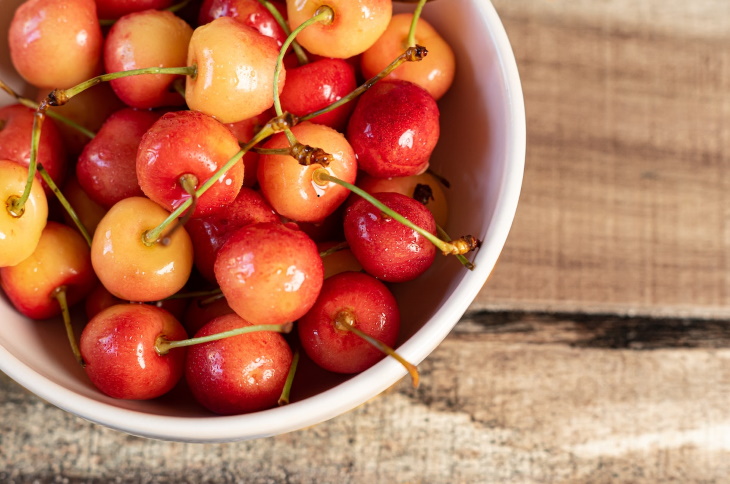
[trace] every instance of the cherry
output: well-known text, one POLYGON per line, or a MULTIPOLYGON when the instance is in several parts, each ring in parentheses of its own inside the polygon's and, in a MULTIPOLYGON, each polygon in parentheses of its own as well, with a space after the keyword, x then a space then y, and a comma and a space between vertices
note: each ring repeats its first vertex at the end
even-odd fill
POLYGON ((343 272, 325 280, 320 294, 314 306, 298 322, 298 332, 303 349, 316 364, 327 370, 340 373, 356 373, 366 370, 386 356, 383 352, 349 330, 339 325, 342 320, 391 348, 396 342, 400 325, 400 315, 395 298, 385 285, 370 275, 357 272, 343 272))
POLYGON ((88 320, 90 320, 105 309, 116 305, 126 303, 122 299, 118 298, 113 295, 101 284, 97 284, 85 298, 84 305, 85 314, 88 320))
MULTIPOLYGON (((261 34, 276 40, 280 47, 287 37, 286 33, 278 23, 271 13, 257 0, 205 0, 201 6, 198 18, 199 25, 203 25, 209 23, 219 17, 231 17, 244 24, 255 29, 261 34)), ((278 8, 284 10, 283 6, 278 8)))
POLYGON ((160 117, 159 113, 128 108, 118 111, 109 117, 92 141, 87 144, 77 162, 76 171, 78 182, 91 199, 108 209, 120 200, 134 196, 142 196, 143 192, 139 185, 136 168, 137 153, 142 137, 160 117))
POLYGON ((323 5, 330 7, 335 13, 330 24, 309 26, 297 38, 298 42, 311 53, 327 57, 347 58, 360 54, 369 48, 386 29, 392 15, 392 4, 390 0, 287 0, 287 10, 290 26, 294 29, 313 16, 316 10, 323 5))
POLYGON ((0 268, 0 284, 7 297, 18 311, 31 319, 47 319, 61 314, 61 308, 55 298, 55 291, 59 288, 65 288, 67 304, 71 306, 85 298, 96 283, 96 277, 92 269, 88 245, 78 232, 72 228, 62 224, 49 221, 44 228, 37 247, 30 256, 15 266, 0 268))
POLYGON ((0 202, 4 205, 0 210, 0 267, 13 266, 21 262, 32 254, 38 245, 43 229, 46 224, 48 213, 48 206, 46 196, 39 180, 33 178, 30 192, 27 200, 20 212, 15 208, 14 202, 19 200, 26 186, 28 175, 28 169, 20 164, 7 160, 0 160, 0 202))
MULTIPOLYGON (((278 213, 295 221, 310 222, 318 222, 330 215, 348 197, 348 190, 333 183, 322 186, 312 184, 312 172, 322 166, 318 164, 303 166, 291 156, 275 154, 262 154, 259 160, 258 171, 258 180, 263 194, 278 213)), ((353 150, 343 135, 326 126, 310 123, 300 123, 291 130, 299 142, 320 148, 329 154, 329 163, 326 168, 329 173, 353 184, 357 173, 357 164, 353 150)), ((263 146, 262 152, 285 149, 290 146, 285 134, 281 133, 274 136, 263 146)))
POLYGON ((437 143, 440 131, 439 122, 439 109, 433 98, 422 88, 410 82, 397 80, 391 80, 378 83, 361 96, 348 124, 347 136, 358 158, 359 168, 373 176, 380 177, 407 176, 419 174, 427 169, 430 157, 437 143))
POLYGON ((275 223, 260 223, 246 226, 233 233, 219 251, 215 265, 215 274, 219 285, 229 303, 238 315, 254 324, 280 324, 295 320, 307 312, 316 299, 323 281, 323 269, 322 262, 314 242, 302 232, 295 228, 275 223))
POLYGON ((174 2, 174 0, 96 0, 98 15, 99 19, 118 19, 123 16, 131 13, 151 9, 161 10, 170 7, 174 2))
POLYGON ((95 0, 28 0, 15 11, 8 35, 11 58, 14 66, 18 72, 26 81, 35 86, 45 88, 67 88, 93 76, 98 72, 102 40, 102 33, 97 19, 95 0))
MULTIPOLYGON (((139 146, 136 162, 137 179, 144 194, 171 212, 191 197, 185 184, 180 179, 185 176, 193 189, 198 188, 232 157, 239 151, 239 144, 229 129, 213 118, 200 112, 190 111, 167 112, 143 136, 139 146)), ((222 209, 235 199, 242 185, 243 179, 243 164, 239 160, 226 174, 217 178, 211 188, 198 200, 193 216, 207 215, 222 209)))
MULTIPOLYGON (((400 79, 413 82, 424 88, 437 100, 445 94, 453 82, 455 71, 455 56, 450 46, 428 22, 419 17, 416 28, 414 42, 426 46, 429 52, 429 56, 420 63, 410 63, 400 66, 389 75, 389 79, 400 79)), ((399 54, 408 43, 409 30, 413 19, 413 14, 404 13, 393 16, 387 29, 371 47, 361 55, 361 67, 364 76, 369 77, 376 74, 386 67, 393 57, 399 54)))
MULTIPOLYGON (((260 331, 189 347, 185 364, 186 380, 196 400, 208 409, 216 413, 228 415, 258 411, 275 406, 284 388, 292 358, 292 351, 283 336, 271 331, 260 331)), ((196 338, 252 325, 234 313, 215 318, 196 333, 196 338)))
POLYGON ((189 334, 196 334, 204 326, 209 322, 218 317, 223 315, 235 313, 228 303, 223 297, 212 300, 210 296, 201 296, 190 300, 184 316, 183 323, 189 334))
MULTIPOLYGON (((265 125, 267 121, 275 116, 273 108, 256 116, 234 123, 230 123, 226 125, 238 140, 240 144, 246 143, 253 138, 256 133, 265 125)), ((259 156, 260 155, 252 150, 245 153, 242 159, 244 166, 244 176, 243 185, 250 188, 257 185, 257 171, 259 156)))
POLYGON ((92 262, 94 269, 104 286, 114 295, 124 300, 133 301, 155 301, 167 298, 181 289, 187 281, 191 271, 193 262, 192 245, 190 238, 183 227, 179 227, 170 234, 165 236, 166 242, 149 244, 144 241, 145 234, 168 217, 168 212, 148 199, 140 197, 132 197, 123 200, 114 205, 100 222, 94 235, 91 251, 92 262))
MULTIPOLYGON (((126 15, 118 20, 110 30, 105 41, 104 52, 104 62, 107 72, 125 71, 150 67, 182 67, 186 65, 188 47, 193 31, 187 23, 170 11, 145 10, 126 15)), ((129 106, 143 109, 184 104, 184 99, 177 93, 172 90, 172 83, 181 76, 159 74, 121 78, 111 81, 111 85, 119 98, 129 106)))
POLYGON ((326 279, 342 272, 355 271, 362 271, 362 266, 357 260, 349 248, 346 243, 329 241, 317 244, 318 249, 323 260, 324 270, 324 278, 326 279))
MULTIPOLYGON (((195 29, 190 42, 187 64, 197 66, 197 75, 187 78, 185 98, 190 108, 213 116, 224 123, 232 123, 255 116, 269 109, 274 103, 272 87, 277 56, 279 52, 278 45, 274 39, 267 37, 229 17, 222 17, 195 29)), ((282 69, 279 95, 285 81, 285 70, 282 69)))
POLYGON ((184 328, 169 312, 152 306, 140 304, 119 304, 103 310, 88 322, 81 335, 80 348, 88 377, 96 387, 104 393, 114 398, 144 400, 158 397, 172 389, 182 377, 184 369, 185 350, 176 350, 164 355, 157 354, 155 346, 161 335, 170 340, 181 340, 187 337, 184 328))
MULTIPOLYGON (((89 234, 93 235, 99 223, 107 211, 104 207, 92 200, 88 195, 81 187, 75 177, 71 177, 64 186, 64 192, 70 205, 75 208, 79 219, 84 227, 86 228, 89 234)), ((67 212, 63 212, 64 220, 67 225, 73 226, 75 222, 67 212)))
MULTIPOLYGON (((434 245, 422 235, 391 217, 384 214, 365 200, 358 200, 346 210, 344 221, 345 236, 354 255, 366 271, 379 279, 391 282, 403 282, 414 279, 423 273, 432 263, 435 257, 436 250, 434 245)), ((391 209, 433 235, 437 232, 433 217, 427 208, 413 199, 399 193, 387 192, 372 195, 391 209)))

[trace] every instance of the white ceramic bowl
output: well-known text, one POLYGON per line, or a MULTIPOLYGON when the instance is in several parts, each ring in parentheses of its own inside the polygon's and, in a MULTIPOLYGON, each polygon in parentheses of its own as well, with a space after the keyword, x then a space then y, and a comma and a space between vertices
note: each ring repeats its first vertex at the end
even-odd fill
MULTIPOLYGON (((433 267, 419 280, 395 287, 404 322, 399 351, 409 362, 420 363, 449 333, 479 292, 492 270, 503 247, 515 213, 522 181, 526 143, 524 104, 516 64, 506 33, 491 3, 486 0, 444 0, 428 3, 423 14, 445 37, 456 52, 458 65, 455 84, 441 102, 442 135, 432 162, 435 169, 451 181, 449 234, 455 235, 473 234, 485 241, 475 256, 476 270, 469 272, 453 258, 439 257, 433 267)), ((405 369, 389 357, 363 373, 352 377, 331 376, 304 366, 294 389, 295 401, 287 406, 241 416, 213 416, 193 403, 185 403, 175 394, 152 401, 123 401, 106 397, 92 386, 71 355, 60 321, 32 321, 20 316, 4 299, 0 299, 0 369, 20 384, 52 404, 91 421, 132 434, 167 440, 198 442, 217 442, 260 438, 300 429, 340 415, 384 391, 405 375, 405 369)), ((13 9, 21 0, 4 0, 0 8, 0 77, 18 89, 23 87, 9 63, 6 33, 13 9)), ((0 92, 0 105, 12 101, 0 92)), ((395 8, 401 12, 413 7, 399 5, 395 8)))

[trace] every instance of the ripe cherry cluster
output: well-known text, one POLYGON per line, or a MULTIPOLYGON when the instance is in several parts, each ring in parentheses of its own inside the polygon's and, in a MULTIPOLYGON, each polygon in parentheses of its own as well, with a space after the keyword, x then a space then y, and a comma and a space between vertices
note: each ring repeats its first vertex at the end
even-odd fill
POLYGON ((0 86, 19 102, 0 110, 0 246, 0 285, 16 309, 34 320, 63 315, 73 352, 95 386, 113 398, 151 399, 170 391, 184 375, 195 399, 215 413, 228 414, 255 411, 287 401, 301 348, 319 366, 333 372, 357 374, 389 354, 403 363, 417 382, 417 370, 392 350, 401 324, 397 303, 386 284, 413 280, 429 268, 438 249, 471 265, 462 255, 479 245, 473 236, 451 241, 443 230, 447 212, 442 180, 427 170, 439 133, 439 99, 453 82, 454 56, 446 42, 419 16, 426 0, 419 1, 413 14, 393 15, 391 0, 209 0, 172 5, 171 0, 28 0, 16 10, 9 32, 10 53, 17 72, 44 94, 35 101, 21 97, 4 84, 0 86), (70 322, 69 307, 84 300, 88 321, 77 344, 70 322), (53 193, 65 210, 66 224, 50 220, 47 196, 53 193), (284 337, 296 325, 298 337, 284 337))

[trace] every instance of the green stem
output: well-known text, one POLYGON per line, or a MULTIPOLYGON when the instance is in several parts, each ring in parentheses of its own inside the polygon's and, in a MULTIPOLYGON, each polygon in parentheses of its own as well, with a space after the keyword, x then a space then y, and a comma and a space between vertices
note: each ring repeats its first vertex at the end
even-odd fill
POLYGON ((427 50, 421 46, 410 47, 378 74, 364 83, 348 94, 337 101, 319 110, 306 115, 300 118, 301 122, 310 120, 315 117, 333 110, 356 98, 388 75, 403 63, 409 61, 421 61, 427 54, 427 50))
MULTIPOLYGON (((276 7, 268 0, 258 0, 260 4, 266 8, 274 18, 287 36, 291 35, 291 30, 287 22, 276 7)), ((309 62, 306 54, 302 47, 294 40, 291 45, 292 49, 293 49, 298 60, 299 65, 304 65, 309 62)))
POLYGON ((185 75, 194 78, 197 74, 197 66, 176 67, 153 67, 103 74, 85 81, 68 89, 57 89, 51 92, 48 97, 50 106, 59 106, 64 104, 73 97, 90 88, 103 82, 106 82, 121 78, 139 75, 154 74, 185 75))
POLYGON ((90 247, 91 247, 92 241, 88 231, 81 221, 78 215, 69 202, 55 183, 48 172, 42 165, 38 165, 37 169, 42 178, 51 189, 78 229, 90 247))
POLYGON ((323 258, 333 254, 339 251, 349 248, 349 244, 345 241, 335 245, 328 249, 321 252, 320 252, 319 256, 323 258))
POLYGON ((290 403, 290 394, 293 382, 297 369, 300 356, 300 351, 298 347, 294 351, 293 357, 281 395, 278 401, 278 405, 281 406, 286 405, 290 403))
POLYGON ((406 47, 416 46, 415 34, 418 21, 421 15, 422 10, 427 0, 420 0, 415 8, 412 19, 409 32, 407 39, 406 47))
POLYGON ((68 304, 66 296, 66 286, 60 286, 52 292, 51 297, 57 300, 61 308, 62 317, 66 331, 67 337, 74 355, 78 363, 83 367, 86 365, 81 355, 75 336, 71 321, 68 304))
POLYGON ((45 113, 48 107, 47 103, 43 101, 36 110, 33 121, 31 136, 31 140, 30 159, 28 169, 28 178, 23 192, 20 198, 13 199, 8 209, 13 216, 21 216, 24 211, 24 206, 29 197, 37 169, 38 165, 38 150, 40 139, 42 125, 45 118, 45 113))
POLYGON ((168 341, 162 336, 156 341, 155 348, 156 352, 160 355, 165 355, 172 349, 206 343, 234 336, 261 331, 269 331, 283 333, 289 333, 293 327, 293 323, 289 322, 281 325, 256 325, 248 326, 206 336, 175 341, 168 341))
POLYGON ((200 297, 212 296, 216 296, 223 293, 220 288, 216 288, 216 289, 204 291, 196 291, 184 293, 178 293, 173 295, 166 298, 166 300, 179 299, 188 299, 200 297))

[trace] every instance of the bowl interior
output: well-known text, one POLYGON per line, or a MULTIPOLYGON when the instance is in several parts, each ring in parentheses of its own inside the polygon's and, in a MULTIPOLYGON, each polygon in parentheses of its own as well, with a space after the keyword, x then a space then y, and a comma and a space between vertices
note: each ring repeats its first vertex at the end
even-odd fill
MULTIPOLYGON (((455 84, 440 102, 442 135, 432 162, 433 168, 451 181, 449 232, 453 237, 471 233, 485 242, 475 257, 476 269, 468 272, 453 258, 440 257, 429 271, 418 280, 392 287, 398 299, 403 321, 399 352, 410 361, 419 363, 440 343, 464 313, 488 277, 503 246, 514 216, 522 178, 525 142, 524 107, 514 57, 501 24, 491 4, 483 0, 454 0, 428 3, 423 14, 450 43, 456 53, 458 66, 455 84)), ((170 440, 195 441, 224 441, 256 438, 299 429, 336 416, 377 395, 406 374, 398 363, 388 358, 362 374, 351 377, 333 375, 315 368, 310 362, 303 361, 293 389, 293 404, 253 414, 227 417, 213 416, 185 397, 184 384, 163 398, 144 402, 115 400, 102 395, 92 386, 69 352, 62 324, 58 321, 31 321, 20 316, 3 297, 0 304, 0 369, 25 387, 55 405, 90 420, 137 435, 170 440)), ((25 87, 10 65, 5 34, 0 39, 0 78, 21 90, 25 87)), ((7 32, 12 10, 21 0, 6 0, 0 30, 7 32)), ((11 103, 10 97, 0 93, 0 105, 11 103)), ((412 7, 397 5, 396 11, 405 11, 412 7)))

